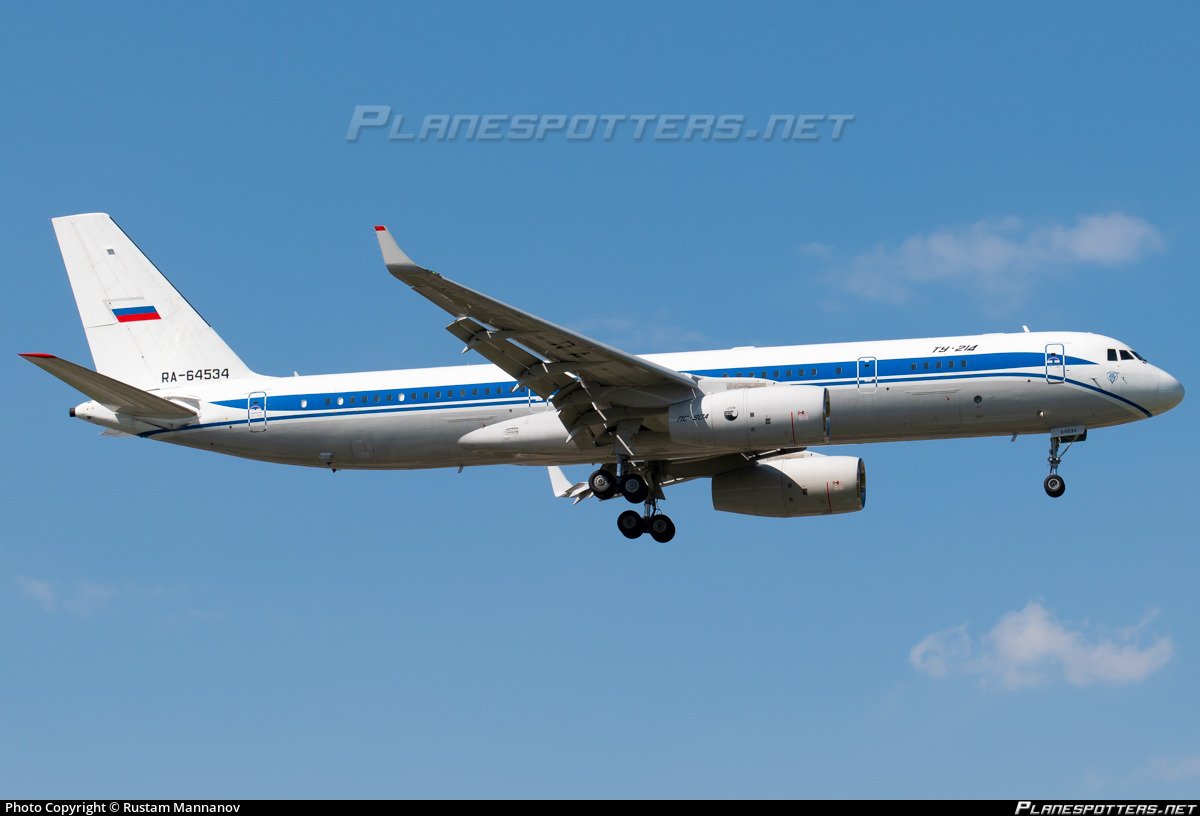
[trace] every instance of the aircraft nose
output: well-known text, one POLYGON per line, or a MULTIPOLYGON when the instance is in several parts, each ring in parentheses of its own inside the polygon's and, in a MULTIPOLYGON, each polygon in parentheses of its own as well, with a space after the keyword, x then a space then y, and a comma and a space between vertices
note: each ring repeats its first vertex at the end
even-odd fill
POLYGON ((1164 412, 1176 406, 1182 401, 1184 394, 1184 389, 1181 383, 1168 373, 1164 372, 1160 375, 1157 392, 1160 412, 1164 412))

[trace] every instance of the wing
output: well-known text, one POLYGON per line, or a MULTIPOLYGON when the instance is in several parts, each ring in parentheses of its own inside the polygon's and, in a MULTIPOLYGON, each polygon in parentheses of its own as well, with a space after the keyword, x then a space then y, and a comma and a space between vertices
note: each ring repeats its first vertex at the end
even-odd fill
POLYGON ((667 368, 544 320, 454 282, 416 264, 400 249, 386 228, 378 225, 375 230, 388 272, 455 318, 446 329, 465 343, 463 351, 474 350, 516 379, 515 390, 525 386, 543 398, 552 400, 569 435, 583 445, 582 431, 588 430, 592 438, 588 444, 599 444, 623 422, 630 426, 642 417, 640 413, 692 397, 697 383, 692 376, 667 368))

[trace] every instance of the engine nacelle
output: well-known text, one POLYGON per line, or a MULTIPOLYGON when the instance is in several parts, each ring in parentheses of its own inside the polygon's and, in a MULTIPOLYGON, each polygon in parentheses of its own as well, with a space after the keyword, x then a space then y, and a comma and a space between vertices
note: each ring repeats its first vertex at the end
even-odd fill
POLYGON ((823 387, 775 385, 756 388, 738 388, 671 405, 668 410, 669 435, 673 442, 733 450, 768 450, 776 448, 800 447, 826 442, 829 436, 830 404, 828 390, 823 387))
POLYGON ((712 499, 715 510, 749 515, 775 517, 795 517, 847 513, 862 510, 865 505, 865 467, 862 460, 856 457, 805 454, 798 457, 757 462, 736 470, 720 474, 712 479, 712 499))

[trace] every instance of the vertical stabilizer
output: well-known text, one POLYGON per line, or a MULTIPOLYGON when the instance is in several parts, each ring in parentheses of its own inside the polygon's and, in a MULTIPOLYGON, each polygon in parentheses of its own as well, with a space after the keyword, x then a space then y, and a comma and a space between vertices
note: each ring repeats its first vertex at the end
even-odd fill
POLYGON ((252 372, 106 213, 91 213, 51 219, 97 371, 141 389, 167 388, 187 381, 248 377, 252 372))

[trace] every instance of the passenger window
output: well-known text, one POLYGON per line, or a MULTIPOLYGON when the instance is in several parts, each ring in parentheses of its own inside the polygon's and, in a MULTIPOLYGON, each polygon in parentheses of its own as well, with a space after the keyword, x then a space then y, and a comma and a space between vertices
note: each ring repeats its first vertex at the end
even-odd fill
POLYGON ((811 368, 810 371, 810 375, 812 376, 816 376, 817 374, 817 369, 815 368, 811 368))
POLYGON ((349 402, 352 406, 356 401, 356 397, 352 396, 349 398, 349 402))
POLYGON ((441 394, 440 390, 436 391, 435 390, 434 397, 436 398, 440 398, 441 394))
POLYGON ((948 361, 948 368, 954 368, 955 364, 953 360, 949 360, 951 361, 948 361))
POLYGON ((397 399, 400 403, 404 401, 405 397, 404 393, 400 393, 397 395, 397 399))
POLYGON ((379 403, 380 401, 380 396, 381 395, 378 394, 374 395, 373 403, 379 403))
POLYGON ((836 368, 836 375, 841 375, 842 373, 842 366, 841 368, 840 366, 836 368))
POLYGON ((1107 357, 1108 361, 1117 361, 1118 359, 1117 350, 1113 348, 1109 348, 1107 351, 1107 357))
POLYGON ((784 375, 788 378, 792 378, 792 372, 789 368, 789 370, 786 370, 786 374, 784 375))
POLYGON ((927 371, 930 367, 929 362, 925 361, 923 364, 923 368, 927 371))
POLYGON ((1120 353, 1121 360, 1130 360, 1134 359, 1132 354, 1128 351, 1123 349, 1119 351, 1120 353))
POLYGON ((472 392, 472 396, 474 397, 478 395, 478 389, 473 387, 472 392))
POLYGON ((429 393, 430 392, 427 391, 423 392, 423 399, 428 400, 429 398, 429 393))
POLYGON ((325 405, 330 407, 331 403, 331 398, 325 398, 325 405))
POLYGON ((302 399, 300 402, 300 407, 302 408, 306 408, 308 407, 308 403, 306 399, 302 399))
POLYGON ((941 361, 937 361, 935 364, 935 368, 940 369, 942 364, 941 365, 941 361))
POLYGON ((461 389, 460 392, 460 397, 465 397, 466 395, 466 391, 465 389, 461 389))
POLYGON ((780 371, 776 370, 773 373, 773 377, 776 379, 780 378, 779 377, 779 372, 780 371))
POLYGON ((910 364, 912 372, 917 370, 917 365, 915 362, 910 364))
POLYGON ((761 378, 766 379, 767 377, 767 373, 765 370, 760 373, 761 378))
POLYGON ((967 367, 967 360, 964 359, 960 361, 960 367, 965 368, 967 367))
POLYGON ((337 405, 341 407, 344 403, 344 398, 339 396, 337 399, 337 405))

